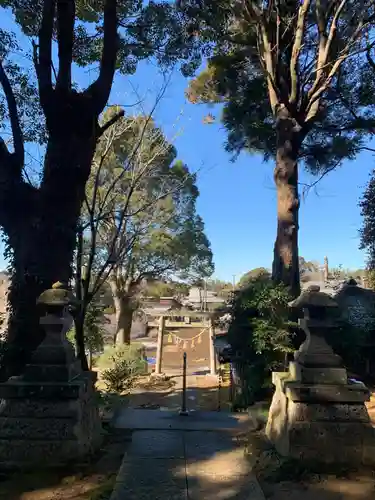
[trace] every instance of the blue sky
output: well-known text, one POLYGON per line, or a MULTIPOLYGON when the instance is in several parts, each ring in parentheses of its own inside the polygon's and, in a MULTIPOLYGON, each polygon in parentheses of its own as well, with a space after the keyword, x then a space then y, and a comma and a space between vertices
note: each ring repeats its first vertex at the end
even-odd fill
MULTIPOLYGON (((206 225, 206 231, 212 245, 216 269, 215 277, 232 281, 233 274, 237 279, 250 269, 261 266, 270 267, 272 262, 273 247, 276 230, 276 196, 272 176, 273 164, 264 164, 261 157, 244 153, 233 164, 229 155, 224 151, 225 133, 219 122, 211 125, 204 124, 202 120, 207 111, 206 107, 187 103, 184 94, 187 81, 175 69, 165 94, 154 114, 155 119, 175 144, 180 159, 187 163, 192 170, 198 171, 198 184, 200 192, 198 210, 206 225)), ((365 254, 358 249, 359 241, 358 232, 361 222, 358 202, 372 170, 375 166, 375 159, 369 152, 361 154, 355 161, 345 163, 341 168, 325 177, 317 187, 316 192, 312 192, 301 202, 300 217, 299 250, 304 259, 323 262, 324 255, 328 255, 330 266, 335 267, 341 264, 346 268, 357 268, 365 266, 365 254)), ((137 93, 141 96, 145 110, 150 110, 162 85, 163 78, 154 63, 141 63, 135 76, 116 76, 109 104, 129 105, 137 101, 137 93)), ((95 76, 95 71, 75 70, 76 81, 84 88, 95 76)), ((10 13, 0 19, 0 28, 18 31, 12 22, 10 13)), ((301 170, 300 183, 311 183, 314 179, 301 170)), ((0 269, 5 266, 0 246, 0 269)), ((137 112, 139 107, 126 108, 126 112, 137 112)), ((35 156, 40 153, 33 147, 30 152, 35 156)), ((28 49, 24 41, 23 48, 28 49)))

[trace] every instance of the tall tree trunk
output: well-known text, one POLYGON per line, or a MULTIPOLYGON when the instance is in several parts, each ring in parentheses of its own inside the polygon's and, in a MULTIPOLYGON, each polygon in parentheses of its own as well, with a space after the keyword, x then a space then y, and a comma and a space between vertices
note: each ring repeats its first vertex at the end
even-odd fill
POLYGON ((84 333, 85 319, 87 311, 87 295, 83 293, 83 288, 86 284, 85 280, 83 280, 82 271, 83 240, 83 231, 82 227, 78 227, 77 238, 76 260, 75 264, 76 268, 75 285, 75 293, 76 297, 79 302, 79 306, 78 311, 75 311, 74 319, 75 329, 75 342, 77 353, 77 357, 80 362, 82 370, 88 371, 89 367, 87 363, 87 359, 85 349, 85 337, 84 333))
POLYGON ((87 360, 86 353, 85 344, 84 327, 85 317, 86 311, 81 309, 80 308, 79 314, 75 317, 74 321, 75 327, 75 341, 77 352, 77 358, 79 359, 82 370, 87 371, 90 369, 90 365, 87 360))
POLYGON ((116 345, 130 344, 131 340, 130 336, 133 317, 134 311, 130 303, 130 297, 118 297, 114 299, 116 314, 116 345))
POLYGON ((24 165, 24 143, 14 92, 4 69, 0 64, 0 84, 5 94, 9 112, 15 152, 11 154, 0 137, 0 225, 8 239, 7 243, 11 251, 13 270, 9 300, 11 305, 7 347, 1 354, 0 380, 20 372, 35 348, 43 338, 43 333, 39 325, 39 313, 36 309, 36 301, 40 293, 57 281, 68 282, 71 277, 71 268, 76 241, 76 230, 95 147, 100 134, 118 119, 121 112, 100 128, 98 119, 109 98, 115 71, 118 45, 117 26, 117 0, 105 0, 104 5, 103 44, 98 77, 84 92, 78 92, 72 88, 71 67, 73 56, 74 26, 74 2, 56 2, 43 2, 39 35, 39 43, 35 44, 33 56, 38 82, 39 98, 46 120, 48 139, 42 181, 38 189, 25 182, 22 173, 24 165), (54 86, 52 82, 52 39, 57 35, 59 67, 54 86))
POLYGON ((115 271, 110 277, 109 282, 114 303, 116 320, 116 327, 115 342, 117 345, 130 344, 130 336, 133 317, 134 310, 131 303, 132 299, 131 292, 132 287, 131 284, 125 289, 119 286, 118 280, 115 271))
POLYGON ((272 275, 274 281, 285 284, 289 289, 292 296, 297 297, 300 292, 300 284, 298 250, 298 213, 299 207, 298 184, 298 156, 301 138, 301 131, 284 107, 279 112, 277 120, 277 141, 276 164, 274 176, 277 192, 277 235, 274 250, 274 257, 272 275))
POLYGON ((22 220, 22 214, 9 212, 9 223, 13 223, 13 229, 7 232, 12 253, 13 272, 9 295, 10 311, 7 344, 0 370, 0 379, 4 380, 10 376, 21 373, 24 366, 28 361, 32 352, 43 339, 44 332, 39 325, 40 312, 36 306, 37 297, 55 282, 59 281, 68 283, 72 275, 72 264, 76 241, 76 231, 87 180, 89 174, 96 141, 96 129, 91 124, 90 131, 85 138, 80 134, 68 135, 59 130, 55 137, 52 133, 48 142, 44 168, 44 176, 40 188, 35 191, 32 199, 33 203, 26 206, 26 217, 22 220))

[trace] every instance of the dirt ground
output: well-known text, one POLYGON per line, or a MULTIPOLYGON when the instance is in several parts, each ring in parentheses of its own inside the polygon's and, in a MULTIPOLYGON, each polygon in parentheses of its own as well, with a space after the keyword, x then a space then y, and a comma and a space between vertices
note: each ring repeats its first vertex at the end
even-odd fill
POLYGON ((107 434, 100 452, 92 459, 90 463, 52 470, 37 470, 21 473, 8 474, 2 473, 0 477, 0 500, 108 500, 112 492, 114 483, 123 457, 125 443, 131 439, 131 434, 124 431, 120 432, 112 431, 107 434))
MULTIPOLYGON (((296 478, 296 464, 292 464, 288 470, 282 470, 278 460, 266 453, 255 467, 258 478, 267 500, 315 500, 319 498, 319 500, 375 500, 375 470, 362 468, 358 470, 340 470, 335 473, 309 471, 296 478)), ((373 392, 371 399, 367 404, 368 412, 375 427, 375 393, 373 392)), ((259 451, 259 438, 251 436, 249 446, 259 451)))
MULTIPOLYGON (((137 408, 164 408, 177 409, 181 408, 182 402, 182 376, 176 375, 165 381, 150 381, 148 377, 141 378, 139 382, 132 392, 129 398, 129 406, 137 408)), ((230 405, 229 382, 224 382, 219 385, 216 377, 201 375, 187 375, 187 409, 192 410, 215 411, 219 410, 224 411, 230 409, 230 405)))
POLYGON ((294 482, 283 482, 270 486, 262 484, 264 493, 267 499, 274 500, 365 500, 373 500, 375 497, 375 484, 374 477, 370 478, 365 475, 357 474, 353 474, 352 477, 340 478, 333 476, 328 476, 301 482, 297 484, 294 482))

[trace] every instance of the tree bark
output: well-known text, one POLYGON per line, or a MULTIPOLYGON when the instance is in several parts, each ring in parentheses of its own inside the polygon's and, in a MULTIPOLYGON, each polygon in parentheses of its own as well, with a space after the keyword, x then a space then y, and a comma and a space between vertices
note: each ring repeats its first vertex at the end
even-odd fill
POLYGON ((129 297, 115 297, 114 301, 116 313, 116 344, 119 345, 130 344, 131 340, 130 336, 134 310, 131 306, 129 297))
POLYGON ((74 319, 75 329, 75 341, 77 352, 77 358, 79 359, 81 367, 83 371, 87 371, 91 369, 89 364, 87 360, 85 346, 84 327, 85 317, 86 311, 80 310, 78 316, 74 319))
POLYGON ((274 281, 285 284, 294 298, 300 294, 300 284, 298 250, 298 214, 299 206, 298 183, 298 156, 301 138, 301 130, 285 108, 279 110, 276 124, 277 138, 276 165, 273 173, 277 191, 277 235, 274 250, 274 257, 272 275, 274 281))
MULTIPOLYGON (((40 188, 35 190, 28 203, 22 204, 22 208, 15 211, 7 210, 7 219, 3 225, 12 253, 13 274, 11 279, 9 302, 11 306, 6 350, 0 371, 0 379, 4 380, 10 376, 19 374, 30 358, 31 353, 43 339, 44 334, 39 325, 40 312, 36 306, 37 297, 55 282, 59 281, 68 283, 71 278, 71 268, 76 242, 76 232, 87 179, 89 174, 96 141, 96 129, 91 122, 88 129, 87 125, 78 135, 76 127, 72 126, 69 133, 58 127, 50 136, 47 146, 44 169, 44 176, 40 188)), ((65 126, 66 121, 62 121, 61 127, 65 126)))
POLYGON ((4 142, 0 137, 0 224, 7 238, 13 272, 9 296, 10 314, 6 347, 1 353, 0 381, 12 375, 21 373, 32 352, 43 339, 43 332, 39 325, 40 312, 36 306, 37 297, 56 281, 69 282, 74 251, 76 243, 77 226, 96 143, 102 132, 109 124, 99 127, 98 119, 109 98, 115 71, 118 46, 117 23, 117 0, 106 0, 104 5, 103 46, 98 77, 83 93, 72 89, 71 72, 74 32, 74 2, 59 2, 56 21, 56 2, 43 2, 38 45, 34 44, 33 58, 38 81, 40 103, 45 116, 48 139, 42 179, 39 189, 25 183, 22 174, 24 163, 24 146, 15 97, 7 76, 0 62, 0 83, 7 101, 14 142, 14 153, 9 152, 4 142), (52 85, 52 40, 57 26, 59 69, 56 85, 52 85))

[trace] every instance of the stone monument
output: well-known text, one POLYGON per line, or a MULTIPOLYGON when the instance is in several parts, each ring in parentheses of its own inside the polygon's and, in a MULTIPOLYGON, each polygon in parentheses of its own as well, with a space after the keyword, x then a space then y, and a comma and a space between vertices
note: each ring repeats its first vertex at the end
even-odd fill
POLYGON ((329 332, 335 325, 328 312, 337 307, 337 303, 329 296, 321 292, 319 286, 311 286, 294 301, 290 303, 291 307, 303 310, 304 316, 299 322, 306 335, 306 339, 294 356, 294 361, 290 363, 289 372, 273 372, 273 382, 276 388, 270 409, 266 430, 266 434, 281 455, 309 461, 319 461, 327 463, 368 464, 375 462, 375 431, 371 425, 365 404, 369 399, 369 392, 364 384, 351 382, 340 357, 335 354, 325 339, 329 332))
POLYGON ((0 384, 0 465, 14 467, 40 465, 56 466, 81 458, 97 449, 101 442, 102 430, 97 406, 95 402, 95 389, 96 375, 92 372, 82 372, 73 347, 65 336, 72 323, 71 309, 76 303, 74 296, 61 283, 57 283, 53 288, 42 293, 38 300, 38 304, 46 314, 40 318, 40 323, 45 330, 45 338, 34 352, 22 376, 12 377, 6 382, 0 384))
POLYGON ((352 325, 365 331, 368 331, 374 328, 375 322, 375 293, 373 290, 360 287, 355 279, 349 278, 333 297, 339 306, 342 318, 346 320, 352 325))

